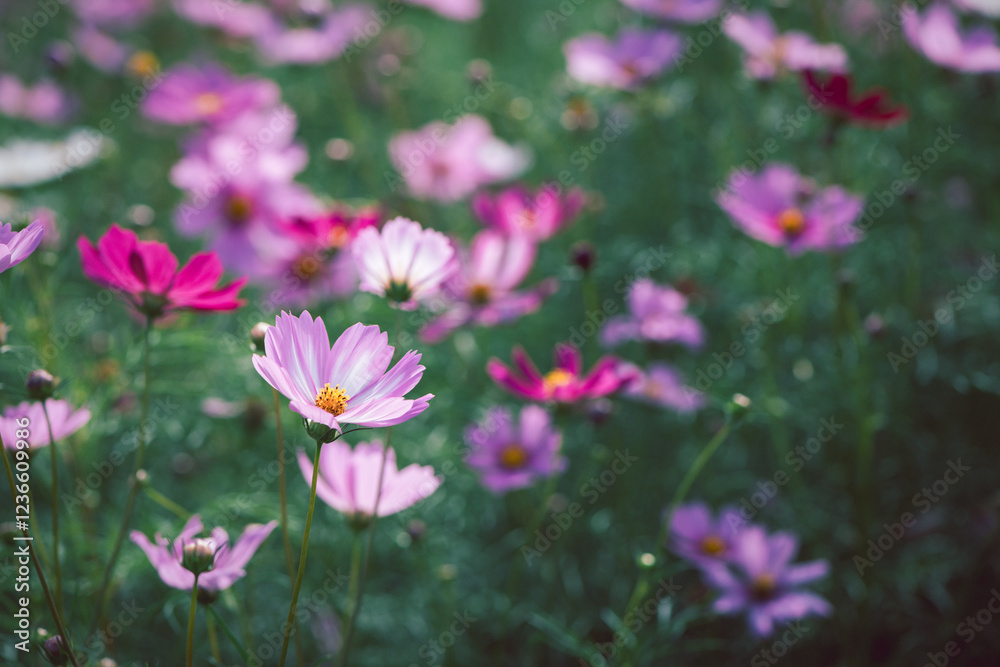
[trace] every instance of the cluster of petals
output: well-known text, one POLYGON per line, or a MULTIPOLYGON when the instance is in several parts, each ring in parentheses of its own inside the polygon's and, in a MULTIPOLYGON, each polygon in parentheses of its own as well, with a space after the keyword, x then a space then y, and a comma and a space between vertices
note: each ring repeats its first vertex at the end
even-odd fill
POLYGON ((766 12, 753 12, 746 14, 737 14, 727 17, 723 23, 723 32, 743 48, 746 56, 745 66, 748 76, 759 79, 770 79, 785 71, 799 71, 807 69, 842 72, 847 69, 847 54, 839 44, 818 44, 810 35, 796 31, 790 31, 779 34, 775 25, 766 12))
POLYGON ((903 13, 903 31, 910 44, 932 62, 947 68, 970 73, 979 73, 1000 71, 1000 47, 997 42, 996 32, 989 26, 981 25, 963 32, 960 28, 958 19, 953 10, 943 3, 936 3, 922 13, 912 11, 903 13))
POLYGON ((652 363, 644 370, 629 362, 620 362, 618 369, 619 374, 626 378, 626 382, 622 389, 622 395, 627 398, 650 404, 659 407, 669 408, 678 412, 690 412, 700 409, 705 403, 704 395, 695 389, 686 385, 680 372, 676 368, 664 363, 652 363))
POLYGON ((683 51, 683 41, 677 34, 663 29, 648 29, 629 28, 623 30, 613 41, 598 33, 589 33, 573 39, 564 45, 568 74, 576 80, 589 85, 629 90, 637 88, 665 71, 683 51))
POLYGON ((805 88, 811 99, 816 101, 821 111, 841 120, 874 128, 884 128, 904 122, 908 117, 909 113, 905 106, 891 104, 887 92, 877 87, 860 93, 855 97, 852 93, 852 80, 849 75, 834 73, 822 79, 814 70, 804 70, 803 77, 805 88))
POLYGON ((472 199, 472 209, 477 218, 485 225, 509 235, 522 234, 538 242, 546 240, 571 223, 585 204, 586 197, 582 189, 572 188, 563 194, 550 188, 542 188, 533 192, 519 184, 507 188, 497 193, 480 192, 472 199))
POLYGON ((0 223, 0 274, 22 262, 35 251, 41 242, 44 235, 44 227, 41 221, 36 220, 20 231, 14 232, 12 226, 6 223, 0 223))
POLYGON ((600 332, 603 345, 614 346, 629 340, 640 340, 658 343, 679 343, 691 348, 701 347, 705 338, 705 333, 700 321, 685 312, 689 301, 682 293, 667 285, 659 285, 647 278, 634 281, 628 292, 629 314, 610 318, 600 332))
POLYGON ((611 356, 604 357, 597 362, 588 374, 583 373, 581 352, 573 346, 561 343, 556 345, 554 353, 555 364, 552 370, 543 375, 519 345, 512 350, 513 369, 507 366, 497 359, 491 359, 487 365, 487 372, 497 384, 512 394, 532 401, 545 402, 574 403, 585 400, 599 398, 616 392, 634 379, 621 371, 620 360, 611 356))
POLYGON ((566 460, 559 454, 563 435, 551 425, 550 417, 544 409, 535 405, 527 405, 521 409, 516 422, 509 409, 498 407, 489 410, 481 422, 469 427, 464 438, 470 449, 465 461, 478 475, 483 486, 497 494, 531 485, 536 481, 560 473, 565 469, 566 460))
POLYGON ((0 114, 14 118, 21 118, 44 124, 57 124, 66 120, 72 111, 72 103, 69 97, 56 83, 46 80, 40 81, 33 85, 27 85, 14 75, 8 74, 0 74, 0 114))
POLYGON ((244 113, 249 109, 268 108, 276 105, 280 99, 280 90, 275 82, 264 79, 239 79, 218 65, 208 63, 201 66, 183 64, 163 73, 158 85, 152 89, 141 105, 144 115, 160 123, 182 125, 200 123, 224 123, 244 113))
POLYGON ((44 403, 29 401, 7 407, 0 418, 0 436, 6 449, 15 449, 18 440, 24 440, 30 449, 51 445, 52 438, 58 441, 71 435, 87 424, 91 417, 90 411, 85 408, 77 408, 65 400, 49 398, 44 403), (28 418, 29 429, 19 429, 17 421, 28 418), (17 437, 18 431, 28 430, 28 435, 25 439, 17 437), (51 438, 48 426, 51 425, 51 438))

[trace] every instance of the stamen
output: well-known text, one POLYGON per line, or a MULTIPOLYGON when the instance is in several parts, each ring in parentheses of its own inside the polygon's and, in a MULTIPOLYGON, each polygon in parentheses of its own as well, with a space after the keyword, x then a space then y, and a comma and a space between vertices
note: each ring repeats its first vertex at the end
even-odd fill
POLYGON ((351 398, 337 384, 332 390, 327 382, 322 390, 320 390, 316 397, 316 406, 333 415, 338 416, 344 413, 346 409, 346 402, 351 398))

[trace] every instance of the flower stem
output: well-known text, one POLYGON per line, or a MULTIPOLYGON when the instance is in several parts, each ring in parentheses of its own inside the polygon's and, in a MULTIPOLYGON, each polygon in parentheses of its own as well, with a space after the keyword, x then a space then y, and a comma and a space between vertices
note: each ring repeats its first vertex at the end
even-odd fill
POLYGON ((196 573, 192 592, 189 621, 187 633, 186 658, 186 667, 193 667, 193 640, 195 620, 197 605, 198 581, 199 574, 196 573))
MULTIPOLYGON (((272 389, 277 433, 277 444, 279 489, 282 535, 288 573, 290 582, 295 579, 295 570, 293 553, 288 528, 287 499, 287 489, 284 456, 285 452, 283 436, 283 426, 281 416, 280 394, 276 389, 272 389)), ((303 664, 303 652, 301 638, 298 632, 297 619, 294 619, 294 630, 297 662, 303 664)))
POLYGON ((245 647, 241 644, 232 631, 225 623, 212 605, 204 605, 211 619, 218 623, 219 627, 239 654, 244 663, 249 663, 249 655, 245 647))
POLYGON ((51 454, 52 498, 52 508, 53 556, 55 583, 55 597, 57 607, 61 613, 63 606, 61 571, 59 552, 59 511, 58 488, 58 471, 56 442, 54 436, 46 400, 42 400, 43 413, 45 417, 49 435, 51 454))
POLYGON ((144 379, 137 450, 131 480, 131 484, 117 538, 102 579, 97 599, 99 613, 94 615, 95 623, 90 634, 104 618, 104 611, 107 603, 106 596, 114 566, 120 553, 133 511, 140 486, 137 476, 142 467, 147 436, 147 422, 149 402, 150 376, 150 336, 152 325, 152 318, 147 318, 144 333, 143 353, 144 359, 144 379))
POLYGON ((298 571, 293 589, 290 607, 287 619, 283 629, 284 636, 279 661, 279 667, 284 667, 288 649, 290 637, 293 631, 296 605, 304 576, 308 545, 317 491, 321 447, 323 443, 321 440, 316 440, 316 449, 314 458, 310 492, 310 496, 299 561, 298 571))
POLYGON ((209 615, 206 620, 208 635, 212 655, 216 663, 220 665, 222 664, 221 654, 217 638, 213 616, 209 615))
POLYGON ((357 594, 350 608, 350 612, 342 646, 340 663, 342 667, 347 667, 350 650, 350 643, 355 629, 357 617, 360 611, 365 589, 369 564, 373 546, 374 539, 385 469, 388 455, 391 432, 391 427, 387 433, 379 476, 377 492, 368 537, 366 550, 360 574, 360 580, 357 586, 357 594))

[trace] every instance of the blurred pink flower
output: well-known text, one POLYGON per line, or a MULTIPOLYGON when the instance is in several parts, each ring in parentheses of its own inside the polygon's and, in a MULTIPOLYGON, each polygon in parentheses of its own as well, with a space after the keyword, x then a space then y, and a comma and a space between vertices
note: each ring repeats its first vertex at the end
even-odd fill
MULTIPOLYGON (((27 430, 29 434, 25 440, 31 449, 47 446, 51 444, 49 430, 42 402, 25 401, 15 406, 8 406, 0 419, 0 436, 6 449, 16 449, 16 442, 21 439, 15 436, 19 430, 27 430), (25 429, 18 428, 16 420, 26 417, 29 421, 29 426, 25 429)), ((76 409, 69 401, 57 399, 47 399, 45 403, 52 429, 52 436, 58 441, 70 436, 89 422, 92 413, 85 408, 76 409)))
POLYGON ((1000 16, 1000 2, 997 0, 953 0, 953 4, 963 10, 967 11, 976 12, 988 17, 995 18, 1000 16))
POLYGON ((470 21, 479 17, 483 12, 482 0, 402 0, 402 1, 413 5, 426 7, 449 19, 460 21, 470 21))
POLYGON ((702 393, 685 385, 681 373, 670 365, 663 363, 651 363, 645 371, 630 363, 624 361, 619 367, 618 371, 628 375, 629 379, 623 390, 623 396, 661 407, 673 409, 679 412, 691 412, 703 407, 705 400, 702 393))
POLYGON ((722 10, 723 0, 622 0, 623 4, 639 12, 660 18, 689 23, 699 23, 710 19, 718 14, 722 10))
POLYGON ((566 461, 560 454, 562 434, 552 426, 549 416, 543 408, 531 404, 521 408, 518 423, 514 423, 511 413, 507 408, 497 407, 488 411, 483 421, 466 429, 465 440, 470 449, 465 462, 477 472, 483 486, 497 494, 528 486, 536 481, 562 472, 566 466, 566 461))
MULTIPOLYGON (((230 544, 228 533, 221 527, 214 528, 211 533, 210 544, 215 549, 214 568, 198 576, 198 588, 214 592, 227 589, 246 574, 245 567, 260 545, 277 525, 277 520, 264 524, 248 524, 235 544, 230 544)), ((191 544, 204 529, 199 515, 195 514, 187 522, 178 536, 171 543, 159 533, 154 535, 155 545, 141 531, 132 531, 129 538, 143 550, 164 583, 173 588, 183 590, 192 590, 196 576, 182 566, 183 549, 186 544, 191 544)))
MULTIPOLYGON (((360 442, 352 449, 346 442, 338 441, 324 445, 320 454, 317 496, 350 520, 363 523, 374 516, 376 500, 378 496, 378 517, 388 516, 408 508, 433 494, 444 480, 435 475, 432 467, 413 464, 398 470, 395 451, 390 447, 387 453, 382 441, 360 442), (379 478, 383 456, 385 465, 379 498, 379 478)), ((313 471, 312 459, 304 452, 299 451, 298 462, 307 483, 311 482, 313 471)))
POLYGON ((44 227, 41 221, 36 220, 20 231, 14 232, 10 224, 0 223, 0 274, 22 262, 33 253, 41 242, 44 234, 44 227))
POLYGON ((383 296, 401 308, 411 310, 439 292, 442 284, 459 268, 453 244, 444 234, 431 229, 425 229, 418 223, 401 216, 387 222, 381 231, 371 227, 361 231, 352 247, 353 256, 361 279, 360 290, 383 296))
POLYGON ((91 25, 84 24, 74 29, 71 33, 72 40, 79 53, 96 68, 104 72, 121 72, 130 54, 130 49, 106 33, 91 25))
POLYGON ((610 318, 601 331, 602 344, 613 346, 628 340, 641 340, 659 343, 680 343, 692 348, 701 347, 705 338, 705 332, 700 322, 696 318, 685 313, 687 298, 672 287, 659 285, 648 279, 640 279, 633 283, 628 293, 629 314, 610 318))
POLYGON ((21 118, 44 124, 59 124, 69 118, 72 105, 69 97, 56 83, 46 80, 40 81, 33 86, 28 86, 15 76, 10 74, 0 74, 0 114, 15 118, 21 118))
POLYGON ((206 0, 173 0, 173 7, 177 14, 193 23, 217 29, 233 37, 242 38, 253 37, 262 33, 273 27, 275 19, 269 8, 259 4, 242 2, 238 0, 225 0, 225 2, 206 2, 206 0))
POLYGON ((703 502, 692 502, 677 507, 673 514, 669 528, 669 548, 698 567, 703 567, 727 561, 733 557, 735 537, 738 531, 747 524, 735 507, 724 507, 715 518, 703 502))
POLYGON ((543 376, 520 346, 515 347, 511 353, 515 368, 511 369, 495 358, 490 359, 487 365, 487 373, 500 387, 517 396, 535 401, 569 403, 598 398, 614 393, 631 381, 633 377, 619 372, 620 359, 609 356, 602 357, 594 366, 589 374, 582 374, 582 355, 576 348, 559 342, 554 351, 555 367, 543 376))
POLYGON ((766 12, 755 12, 747 14, 736 14, 728 17, 723 23, 723 30, 727 36, 741 46, 746 53, 745 68, 751 78, 770 79, 785 71, 799 71, 807 69, 841 72, 846 70, 848 61, 846 51, 838 44, 817 44, 810 35, 796 31, 789 31, 779 35, 773 22, 766 12))
POLYGON ((80 253, 84 274, 95 283, 124 292, 124 296, 130 304, 149 318, 158 319, 172 310, 183 309, 216 312, 232 311, 245 303, 236 297, 247 280, 242 278, 219 288, 215 288, 223 271, 219 258, 213 253, 196 253, 179 272, 177 258, 164 243, 152 241, 139 241, 134 232, 125 230, 114 224, 95 245, 82 235, 78 240, 77 246, 80 253))
POLYGON ((725 190, 717 194, 716 201, 746 234, 770 245, 784 247, 792 255, 808 250, 827 251, 839 249, 858 241, 861 237, 852 225, 863 209, 863 198, 853 195, 836 185, 818 191, 814 181, 802 176, 788 165, 773 164, 765 167, 760 174, 748 176, 738 170, 731 176, 725 190))
POLYGON ((599 86, 623 89, 635 89, 659 75, 671 65, 683 49, 682 39, 677 35, 664 29, 649 30, 626 28, 612 41, 599 33, 589 33, 573 39, 566 43, 563 48, 567 63, 567 70, 570 76, 583 83, 599 86))
POLYGON ((993 29, 985 25, 973 28, 964 33, 960 32, 957 18, 953 11, 944 4, 939 3, 932 6, 922 14, 912 11, 903 13, 903 29, 907 39, 913 47, 924 54, 930 61, 947 68, 973 73, 1000 71, 1000 48, 997 44, 997 36, 993 29))
MULTIPOLYGON (((157 0, 71 0, 70 4, 74 12, 84 23, 108 27, 133 27, 142 21, 156 9, 157 0)), ((60 4, 66 4, 64 0, 60 0, 60 4)))
POLYGON ((484 118, 476 115, 461 116, 452 126, 442 122, 433 122, 416 131, 400 132, 389 141, 389 151, 392 162, 404 181, 411 195, 419 199, 430 199, 447 202, 464 199, 480 187, 515 177, 525 169, 530 161, 530 151, 525 148, 515 148, 495 137, 489 124, 484 118))
POLYGON ((143 102, 141 108, 144 115, 158 122, 179 125, 198 123, 209 123, 220 124, 248 112, 267 110, 277 105, 280 99, 280 89, 272 80, 252 78, 236 78, 219 65, 210 63, 202 65, 182 64, 164 72, 157 86, 153 88, 143 102))
MULTIPOLYGON (((369 5, 355 3, 334 6, 325 2, 310 2, 306 8, 301 8, 298 16, 294 11, 276 14, 275 19, 264 29, 253 34, 258 51, 267 63, 278 63, 315 64, 330 61, 342 55, 356 38, 363 34, 363 28, 373 20, 373 10, 369 5), (288 18, 300 20, 292 24, 287 23, 288 18)), ((306 5, 300 2, 291 4, 306 5)))
POLYGON ((419 364, 421 355, 410 350, 387 372, 395 349, 388 344, 388 335, 375 326, 353 325, 340 336, 331 349, 327 330, 321 318, 314 318, 305 310, 299 318, 283 312, 265 335, 265 356, 253 355, 253 363, 259 374, 273 387, 290 400, 290 408, 307 419, 340 433, 344 424, 373 428, 401 423, 423 412, 434 395, 428 394, 416 399, 403 398, 419 381, 425 368, 419 364))
POLYGON ((535 243, 523 236, 507 236, 492 230, 484 230, 473 238, 469 252, 460 255, 461 267, 446 284, 442 294, 435 301, 444 306, 446 311, 425 325, 419 336, 427 342, 439 342, 459 327, 470 324, 492 326, 510 322, 537 310, 546 298, 556 291, 558 285, 555 279, 549 279, 530 289, 519 291, 514 290, 527 275, 533 265, 537 249, 535 243))
POLYGON ((508 234, 522 234, 536 241, 546 240, 572 222, 585 203, 586 196, 580 188, 572 188, 565 195, 553 192, 550 188, 543 188, 533 193, 521 185, 514 185, 496 194, 480 192, 472 200, 472 210, 483 224, 508 234))

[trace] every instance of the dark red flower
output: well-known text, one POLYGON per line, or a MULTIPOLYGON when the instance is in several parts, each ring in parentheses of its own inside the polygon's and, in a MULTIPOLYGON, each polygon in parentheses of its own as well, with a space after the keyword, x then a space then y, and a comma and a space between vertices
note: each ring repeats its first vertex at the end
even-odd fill
POLYGON ((879 88, 869 89, 852 98, 852 81, 848 75, 833 73, 824 81, 820 81, 813 70, 804 70, 803 80, 808 94, 820 104, 820 110, 846 121, 880 129, 903 122, 908 118, 909 112, 907 108, 901 105, 894 105, 889 101, 887 92, 879 88))

